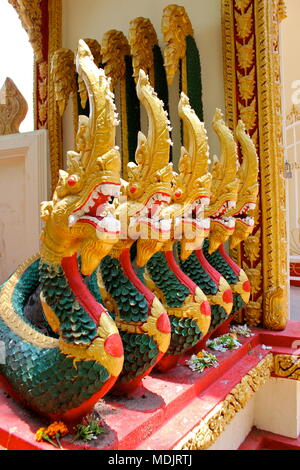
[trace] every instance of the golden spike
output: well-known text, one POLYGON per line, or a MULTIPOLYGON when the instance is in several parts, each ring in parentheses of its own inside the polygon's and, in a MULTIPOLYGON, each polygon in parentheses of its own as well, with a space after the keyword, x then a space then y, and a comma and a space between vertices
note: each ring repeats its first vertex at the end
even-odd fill
POLYGON ((184 8, 184 7, 176 5, 169 5, 163 10, 162 25, 162 31, 166 45, 164 51, 164 55, 167 78, 169 85, 172 84, 179 65, 180 60, 184 59, 186 52, 186 36, 193 36, 194 32, 189 18, 184 8))
POLYGON ((239 181, 237 177, 238 163, 238 159, 237 146, 232 133, 223 120, 223 116, 221 111, 217 108, 213 121, 213 128, 219 139, 221 147, 221 157, 219 161, 215 156, 215 161, 212 170, 212 176, 213 180, 210 206, 207 211, 207 217, 212 216, 226 201, 236 201, 238 189, 239 181))
POLYGON ((150 76, 150 83, 154 86, 152 78, 153 66, 154 64, 153 47, 158 44, 157 34, 150 20, 142 17, 138 17, 130 22, 130 28, 128 37, 131 51, 135 82, 137 83, 139 75, 139 70, 142 69, 150 76))
POLYGON ((188 137, 188 149, 183 148, 182 152, 183 154, 187 153, 190 157, 191 161, 191 177, 188 184, 191 185, 194 181, 209 175, 208 171, 209 163, 209 148, 207 134, 204 124, 199 119, 195 112, 191 107, 188 97, 182 92, 178 107, 179 116, 183 121, 184 126, 186 129, 188 137))
POLYGON ((113 91, 118 81, 118 80, 122 80, 125 76, 126 71, 125 56, 130 54, 130 48, 127 39, 123 33, 123 32, 115 30, 109 30, 104 34, 101 47, 102 53, 102 58, 106 75, 108 77, 111 79, 111 86, 113 91))
MULTIPOLYGON (((76 61, 78 73, 83 78, 90 97, 90 115, 89 120, 83 123, 83 128, 88 125, 87 135, 91 136, 86 151, 83 156, 83 164, 88 172, 95 163, 99 164, 99 159, 105 154, 110 154, 115 147, 116 124, 118 126, 117 116, 115 112, 115 105, 113 99, 114 96, 110 89, 110 84, 105 75, 103 69, 98 69, 95 64, 90 50, 83 40, 80 39, 76 61)), ((111 161, 111 154, 107 160, 111 161)), ((119 159, 117 153, 115 159, 119 159)))
MULTIPOLYGON (((237 207, 233 210, 229 212, 229 215, 234 215, 239 213, 248 204, 253 204, 253 209, 257 202, 257 197, 259 192, 258 177, 259 167, 258 158, 255 146, 247 131, 243 122, 239 121, 236 131, 236 137, 240 144, 243 157, 243 161, 238 173, 238 176, 240 180, 240 186, 238 196, 237 207)), ((245 223, 238 218, 237 218, 234 232, 231 238, 231 242, 230 246, 232 250, 237 247, 241 242, 246 240, 250 236, 254 229, 254 222, 253 225, 245 223)))
MULTIPOLYGON (((163 106, 163 102, 159 99, 149 82, 149 78, 143 70, 140 70, 137 88, 137 96, 145 108, 148 116, 148 134, 147 138, 142 132, 139 132, 138 141, 138 146, 136 152, 136 159, 137 165, 131 162, 128 165, 128 170, 129 180, 140 182, 144 184, 165 181, 170 181, 172 177, 172 165, 168 165, 171 142, 168 115, 163 106)), ((138 192, 133 196, 138 197, 138 192)))
POLYGON ((242 205, 243 203, 252 202, 256 203, 259 189, 258 182, 258 176, 259 166, 258 157, 255 145, 246 130, 245 124, 240 120, 238 123, 236 130, 236 137, 240 144, 243 157, 243 161, 238 172, 238 176, 240 180, 240 186, 238 194, 238 206, 242 205))
POLYGON ((67 106, 70 94, 76 93, 76 88, 75 73, 76 71, 74 61, 74 53, 69 49, 60 48, 53 54, 51 62, 51 77, 54 83, 55 97, 58 107, 60 116, 62 116, 67 106))
MULTIPOLYGON (((86 43, 90 50, 93 56, 95 64, 99 67, 102 61, 101 48, 101 47, 97 40, 88 38, 83 40, 86 43)), ((86 105, 88 97, 86 88, 83 81, 80 76, 79 78, 78 76, 78 91, 80 96, 81 104, 82 108, 84 109, 86 105)))

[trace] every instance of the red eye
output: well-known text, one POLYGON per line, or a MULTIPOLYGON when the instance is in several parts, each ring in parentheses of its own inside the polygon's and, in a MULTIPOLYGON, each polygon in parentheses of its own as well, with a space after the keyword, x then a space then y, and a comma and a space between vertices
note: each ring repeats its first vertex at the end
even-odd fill
POLYGON ((133 185, 133 186, 130 187, 130 191, 133 195, 137 190, 137 187, 133 185))
POLYGON ((74 186, 76 185, 77 181, 75 177, 71 176, 72 177, 69 177, 67 181, 69 186, 73 187, 74 186))
POLYGON ((182 191, 181 190, 177 190, 175 193, 175 196, 178 200, 182 195, 182 191))

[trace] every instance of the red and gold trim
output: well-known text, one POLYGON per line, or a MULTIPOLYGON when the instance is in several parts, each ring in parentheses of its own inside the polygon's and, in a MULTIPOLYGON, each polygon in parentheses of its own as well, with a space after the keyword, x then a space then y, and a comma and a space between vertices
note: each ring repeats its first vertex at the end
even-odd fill
POLYGON ((224 80, 227 118, 229 126, 234 131, 240 118, 244 121, 245 126, 256 146, 259 157, 259 173, 260 193, 255 214, 255 228, 252 234, 233 254, 238 263, 245 271, 253 287, 250 301, 245 310, 242 320, 247 321, 250 326, 256 326, 263 323, 266 327, 276 330, 283 330, 287 323, 287 255, 285 218, 285 182, 283 176, 284 158, 282 142, 279 41, 280 22, 284 17, 284 2, 280 0, 222 0, 223 47, 224 55, 224 80))

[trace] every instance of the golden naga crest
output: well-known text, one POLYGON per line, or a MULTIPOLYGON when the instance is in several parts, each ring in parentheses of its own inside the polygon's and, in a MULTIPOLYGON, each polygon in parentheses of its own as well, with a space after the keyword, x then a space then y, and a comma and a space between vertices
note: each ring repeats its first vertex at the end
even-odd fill
POLYGON ((167 113, 164 109, 163 104, 149 83, 149 79, 144 71, 140 69, 137 87, 137 94, 140 101, 146 110, 148 118, 148 137, 139 131, 138 144, 135 157, 136 163, 130 162, 128 166, 128 182, 123 182, 122 191, 126 198, 126 204, 121 205, 119 211, 123 220, 125 208, 128 224, 128 237, 134 240, 138 238, 137 249, 137 265, 144 265, 151 256, 161 249, 163 241, 170 238, 171 221, 161 217, 162 209, 171 203, 172 188, 171 183, 173 175, 172 166, 169 162, 170 147, 172 143, 170 137, 170 124, 167 113))
POLYGON ((176 5, 169 5, 163 10, 162 26, 162 30, 166 44, 164 51, 164 58, 168 84, 172 84, 179 65, 179 61, 185 57, 186 53, 186 36, 193 35, 193 30, 192 25, 184 7, 176 5))
POLYGON ((221 154, 220 161, 215 155, 212 170, 212 177, 213 181, 211 195, 211 202, 209 208, 205 211, 206 217, 210 217, 211 223, 209 239, 209 252, 211 253, 217 250, 219 246, 226 242, 230 235, 232 235, 235 227, 235 218, 227 216, 229 210, 236 207, 236 203, 238 194, 239 180, 237 176, 237 172, 239 167, 237 146, 234 137, 232 133, 225 123, 221 111, 217 109, 213 122, 213 128, 217 135, 220 142, 221 150, 221 154))
POLYGON ((209 227, 209 219, 204 219, 204 209, 210 204, 210 195, 212 178, 209 172, 209 148, 206 130, 203 124, 199 119, 194 110, 191 108, 188 97, 182 92, 181 97, 178 107, 178 113, 183 122, 185 134, 188 138, 188 146, 181 149, 181 157, 179 163, 179 174, 175 174, 173 182, 173 195, 172 216, 174 220, 174 239, 181 239, 182 248, 181 253, 182 259, 186 259, 191 253, 195 249, 201 248, 204 237, 208 235, 209 227))
POLYGON ((82 274, 89 274, 96 268, 100 261, 110 250, 113 244, 117 241, 120 229, 119 221, 114 216, 111 200, 120 194, 120 172, 121 164, 119 152, 115 145, 116 124, 118 124, 113 95, 110 89, 110 84, 102 70, 97 68, 90 51, 84 41, 80 40, 76 62, 78 74, 84 81, 89 95, 91 112, 89 117, 81 116, 79 120, 79 127, 76 139, 76 151, 69 151, 67 155, 67 171, 60 170, 58 181, 52 201, 41 203, 41 216, 46 222, 42 235, 41 257, 47 262, 60 262, 62 258, 71 256, 79 250, 82 260, 82 274))
POLYGON ((236 137, 241 147, 243 157, 243 161, 238 172, 238 176, 240 183, 236 208, 229 212, 229 216, 234 216, 236 221, 235 229, 231 239, 230 247, 233 249, 237 247, 240 243, 248 238, 254 230, 255 222, 253 215, 256 208, 258 193, 259 193, 258 176, 259 166, 258 161, 258 157, 254 143, 246 131, 245 124, 241 121, 239 121, 236 131, 236 137))
POLYGON ((149 74, 154 66, 154 60, 153 47, 158 44, 158 40, 156 32, 150 20, 142 17, 138 17, 130 22, 129 37, 129 42, 131 50, 133 68, 135 81, 137 82, 139 77, 139 70, 141 69, 149 74))

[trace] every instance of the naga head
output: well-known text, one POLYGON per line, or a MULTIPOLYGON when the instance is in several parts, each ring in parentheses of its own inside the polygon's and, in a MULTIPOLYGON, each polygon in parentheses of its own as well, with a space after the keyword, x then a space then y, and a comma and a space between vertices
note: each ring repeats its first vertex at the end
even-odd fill
POLYGON ((206 131, 204 125, 199 119, 190 105, 188 97, 182 92, 178 108, 180 118, 182 119, 188 142, 187 149, 182 146, 181 153, 181 157, 179 163, 179 174, 175 176, 173 187, 173 203, 172 207, 174 222, 174 239, 181 239, 181 258, 184 260, 188 258, 194 249, 201 249, 204 238, 209 234, 210 219, 204 217, 204 210, 208 207, 210 200, 211 181, 212 181, 211 175, 208 170, 209 162, 209 149, 206 131))
POLYGON ((117 124, 113 95, 110 90, 110 85, 103 71, 96 66, 90 51, 84 41, 80 40, 76 61, 77 71, 87 87, 90 103, 90 117, 80 116, 79 121, 79 128, 76 139, 76 151, 70 151, 67 155, 67 171, 60 170, 59 178, 52 201, 41 203, 41 216, 46 222, 42 235, 41 255, 45 260, 59 263, 63 258, 72 256, 76 253, 81 254, 82 268, 82 274, 87 275, 91 274, 104 256, 108 253, 119 238, 120 224, 114 215, 112 202, 113 198, 119 195, 120 187, 120 171, 121 165, 119 152, 115 145, 115 128, 117 124))
POLYGON ((258 158, 255 146, 252 140, 246 131, 244 123, 239 121, 236 131, 236 137, 241 146, 243 160, 238 173, 240 184, 236 208, 230 211, 229 215, 234 217, 236 221, 234 232, 232 236, 230 245, 231 249, 236 248, 241 242, 246 240, 250 236, 253 231, 255 224, 253 213, 256 208, 258 192, 259 191, 258 178, 258 158))
POLYGON ((171 219, 162 218, 162 209, 171 202, 171 183, 173 175, 172 166, 169 162, 169 155, 171 142, 168 117, 161 101, 150 85, 148 77, 143 70, 140 70, 137 86, 137 96, 146 109, 149 124, 147 138, 141 131, 138 136, 138 144, 135 157, 137 163, 129 162, 128 167, 128 183, 124 182, 122 190, 126 198, 126 203, 119 206, 119 214, 126 219, 128 226, 128 239, 137 240, 137 266, 142 266, 157 252, 161 249, 166 240, 170 238, 171 228, 171 219), (121 213, 126 209, 126 217, 121 213))
POLYGON ((212 175, 213 181, 211 195, 211 202, 209 207, 205 212, 206 217, 210 217, 211 225, 209 239, 209 252, 212 253, 218 249, 220 245, 226 242, 233 233, 235 226, 235 220, 232 216, 228 216, 228 211, 236 206, 239 183, 239 179, 237 178, 238 160, 237 146, 232 133, 225 123, 221 111, 217 109, 213 122, 213 128, 219 139, 221 146, 221 158, 214 157, 214 161, 212 169, 212 175))

